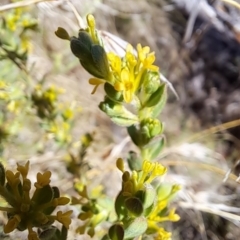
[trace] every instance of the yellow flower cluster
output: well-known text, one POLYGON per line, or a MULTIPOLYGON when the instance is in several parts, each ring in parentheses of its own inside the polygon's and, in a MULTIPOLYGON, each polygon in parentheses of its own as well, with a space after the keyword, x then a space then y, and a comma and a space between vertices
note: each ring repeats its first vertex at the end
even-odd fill
POLYGON ((143 189, 144 185, 150 184, 156 177, 160 177, 164 175, 167 171, 167 168, 162 165, 162 164, 155 162, 154 163, 147 160, 144 160, 142 167, 142 171, 136 172, 138 171, 133 171, 131 176, 127 171, 124 172, 123 161, 120 157, 117 161, 117 167, 124 173, 123 175, 123 181, 124 179, 123 188, 123 195, 128 196, 132 196, 138 191, 143 189))
MULTIPOLYGON (((122 59, 117 54, 111 52, 107 54, 107 58, 108 64, 103 66, 110 69, 100 69, 104 72, 108 72, 105 79, 102 79, 98 77, 90 78, 89 81, 90 84, 95 86, 92 93, 94 93, 99 85, 108 82, 113 86, 116 91, 121 92, 126 103, 130 103, 134 98, 135 94, 141 85, 143 74, 147 71, 158 72, 159 68, 153 64, 155 60, 155 53, 150 51, 149 46, 143 47, 139 43, 137 46, 137 51, 129 44, 126 50, 125 55, 122 59)), ((88 32, 92 42, 100 46, 103 46, 101 38, 95 28, 95 21, 93 16, 90 14, 87 16, 88 28, 84 31, 88 32)), ((63 37, 63 33, 59 31, 57 35, 64 39, 72 40, 67 37, 63 37)), ((81 55, 74 49, 75 55, 81 58, 81 55)), ((104 53, 102 56, 102 63, 104 60, 104 53)), ((85 70, 91 70, 86 68, 86 67, 84 63, 85 70)), ((95 66, 95 67, 99 67, 99 64, 95 66)), ((90 73, 94 75, 92 70, 90 73)))
POLYGON ((30 196, 31 182, 27 177, 29 169, 29 161, 24 165, 17 164, 17 172, 15 173, 9 170, 3 171, 4 169, 2 165, 0 166, 1 170, 1 176, 0 193, 9 204, 12 207, 0 207, 0 210, 8 212, 9 219, 4 228, 4 233, 9 233, 16 229, 23 230, 28 229, 29 233, 28 238, 30 240, 39 240, 38 234, 32 229, 37 226, 42 226, 42 227, 51 225, 55 220, 61 223, 68 229, 71 222, 71 217, 72 211, 63 212, 59 211, 54 215, 51 214, 55 207, 68 204, 71 199, 64 197, 60 197, 58 192, 59 190, 50 186, 51 171, 37 174, 37 180, 34 184, 36 189, 32 196, 30 196), (7 181, 5 185, 4 175, 5 175, 7 181))
POLYGON ((159 224, 166 221, 170 221, 174 222, 180 219, 179 215, 175 213, 175 207, 166 212, 168 208, 170 201, 175 193, 180 190, 180 185, 173 185, 170 190, 168 187, 167 190, 160 190, 155 190, 151 183, 155 178, 163 176, 167 172, 167 168, 161 164, 156 162, 152 162, 145 160, 142 165, 142 169, 138 171, 133 171, 131 175, 129 172, 124 170, 123 160, 120 157, 117 161, 117 166, 119 170, 123 172, 122 194, 126 202, 131 198, 133 203, 135 198, 135 204, 139 203, 138 202, 135 197, 139 197, 139 193, 143 193, 144 191, 145 200, 142 202, 143 206, 147 206, 146 211, 143 211, 142 214, 146 214, 146 219, 149 231, 154 233, 154 239, 159 240, 171 240, 171 233, 166 231, 162 228, 159 227, 159 224), (148 200, 153 199, 150 201, 148 200))
POLYGON ((155 60, 155 53, 153 52, 150 53, 150 49, 148 46, 144 47, 139 44, 137 46, 137 55, 132 46, 128 45, 125 56, 123 59, 113 53, 109 53, 108 56, 113 77, 114 86, 115 90, 123 92, 125 102, 130 103, 133 99, 136 92, 140 86, 141 81, 143 74, 146 70, 159 71, 158 67, 153 64, 155 60))
POLYGON ((142 78, 145 71, 149 71, 158 72, 159 68, 153 64, 155 60, 155 53, 150 51, 149 46, 143 47, 139 43, 137 46, 137 51, 133 49, 133 47, 129 44, 126 50, 126 54, 122 59, 117 55, 111 52, 107 54, 108 59, 110 67, 110 74, 111 76, 109 80, 105 80, 94 78, 89 79, 89 83, 92 85, 95 85, 93 92, 94 93, 99 85, 107 81, 114 86, 115 90, 123 93, 123 97, 126 103, 130 103, 134 98, 135 94, 141 85, 142 78))
POLYGON ((7 14, 5 18, 6 26, 7 30, 12 32, 12 33, 17 31, 21 33, 20 36, 20 50, 23 52, 32 50, 32 44, 30 43, 30 39, 28 35, 26 34, 24 30, 28 28, 31 29, 33 29, 36 25, 37 23, 35 19, 33 19, 29 13, 29 11, 26 7, 24 8, 18 8, 14 9, 7 14))

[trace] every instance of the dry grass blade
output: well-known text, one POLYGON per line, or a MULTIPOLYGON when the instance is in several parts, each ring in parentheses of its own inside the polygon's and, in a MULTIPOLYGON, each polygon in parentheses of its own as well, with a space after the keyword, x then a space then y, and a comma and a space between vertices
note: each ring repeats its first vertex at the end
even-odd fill
POLYGON ((85 26, 84 22, 82 18, 79 14, 75 7, 70 1, 71 0, 67 0, 68 5, 69 5, 73 12, 78 22, 80 28, 84 28, 85 26))
POLYGON ((8 4, 1 6, 0 7, 0 12, 1 12, 12 9, 17 8, 24 7, 34 4, 36 4, 41 2, 56 1, 58 0, 28 0, 26 1, 17 2, 9 4, 8 4))
POLYGON ((185 202, 181 201, 177 203, 179 204, 179 206, 186 209, 193 209, 213 214, 218 215, 229 220, 236 221, 240 221, 240 216, 227 212, 212 208, 212 206, 210 207, 204 204, 202 204, 194 202, 185 202))
POLYGON ((193 166, 197 169, 200 168, 205 169, 223 176, 224 177, 223 181, 225 181, 228 179, 230 179, 236 182, 239 182, 239 178, 235 175, 228 171, 224 170, 220 168, 209 164, 196 162, 185 161, 183 160, 179 161, 171 160, 161 160, 161 163, 168 166, 180 166, 178 165, 185 166, 193 166))
POLYGON ((233 0, 222 0, 222 2, 229 4, 235 7, 240 9, 240 4, 237 2, 233 0))
POLYGON ((188 139, 187 138, 187 142, 193 142, 200 139, 204 138, 212 134, 214 134, 218 132, 220 132, 227 129, 233 128, 239 126, 240 126, 240 119, 239 119, 218 125, 205 130, 195 134, 188 139))

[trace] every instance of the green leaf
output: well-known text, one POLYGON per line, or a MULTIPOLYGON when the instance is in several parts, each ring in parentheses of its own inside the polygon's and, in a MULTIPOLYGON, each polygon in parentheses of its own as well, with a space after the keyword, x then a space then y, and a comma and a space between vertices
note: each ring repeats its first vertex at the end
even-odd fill
POLYGON ((109 76, 109 66, 107 56, 105 51, 103 47, 99 45, 93 45, 91 51, 92 56, 95 68, 97 69, 99 73, 102 77, 102 78, 107 80, 109 76))
POLYGON ((144 104, 143 102, 143 107, 152 107, 156 105, 160 102, 162 97, 163 97, 164 93, 166 90, 166 84, 163 84, 158 87, 158 88, 150 97, 144 104))
POLYGON ((127 214, 127 209, 126 209, 124 204, 125 198, 123 196, 121 191, 120 191, 115 201, 115 210, 118 217, 120 219, 124 218, 127 214))
POLYGON ((68 233, 68 229, 63 225, 62 226, 61 232, 61 236, 60 240, 67 240, 68 233))
POLYGON ((144 234, 147 229, 148 226, 146 218, 142 217, 139 217, 135 219, 125 228, 124 233, 124 239, 132 239, 141 235, 144 234))
POLYGON ((143 79, 143 85, 142 85, 144 93, 150 96, 157 90, 160 85, 160 79, 159 72, 153 71, 148 71, 150 70, 146 71, 145 71, 142 77, 143 79))
POLYGON ((5 170, 3 165, 2 164, 1 162, 0 165, 0 185, 3 186, 5 185, 5 179, 6 181, 5 174, 5 170))
POLYGON ((124 230, 122 226, 123 225, 117 224, 114 225, 109 228, 108 234, 111 240, 123 240, 124 238, 124 230))
POLYGON ((98 69, 97 69, 93 60, 92 57, 87 60, 89 61, 80 60, 80 62, 83 67, 87 72, 96 77, 101 79, 104 78, 104 77, 101 72, 100 73, 98 69))
MULTIPOLYGON (((84 42, 77 38, 76 37, 72 37, 71 39, 70 46, 72 53, 78 58, 83 61, 89 62, 87 61, 92 60, 91 51, 91 44, 88 42, 84 42)), ((91 38, 88 40, 91 41, 91 38)))
POLYGON ((53 199, 54 195, 54 191, 50 185, 47 185, 40 189, 37 189, 38 193, 35 199, 34 199, 36 204, 40 205, 43 204, 50 202, 53 199))
POLYGON ((131 126, 127 127, 128 134, 129 134, 132 140, 135 145, 140 147, 141 145, 142 147, 141 141, 141 137, 139 133, 139 130, 136 125, 129 125, 131 126))
POLYGON ((143 212, 143 206, 142 202, 137 198, 135 197, 131 197, 125 200, 125 205, 128 211, 129 211, 136 216, 140 216, 143 212))
POLYGON ((137 156, 136 152, 130 151, 129 152, 127 160, 129 168, 133 171, 134 170, 136 170, 137 171, 141 169, 142 163, 142 159, 137 156))
POLYGON ((145 126, 141 124, 140 127, 139 134, 141 143, 140 147, 143 147, 148 144, 151 139, 150 130, 148 127, 148 126, 145 125, 145 126))
POLYGON ((123 126, 129 126, 138 123, 138 117, 129 111, 122 105, 118 103, 114 102, 108 98, 106 98, 104 102, 101 102, 98 107, 110 117, 112 121, 118 125, 123 126))
POLYGON ((144 216, 146 217, 152 212, 155 207, 155 203, 153 203, 153 204, 149 206, 149 207, 144 210, 144 216))
POLYGON ((144 209, 145 209, 151 206, 154 202, 156 198, 156 191, 151 184, 145 184, 144 197, 143 203, 144 209))
MULTIPOLYGON (((52 187, 53 195, 53 200, 55 198, 59 198, 60 196, 60 192, 58 188, 56 187, 52 187)), ((50 207, 46 209, 44 209, 44 213, 48 215, 49 215, 54 211, 56 207, 52 206, 53 207, 50 207)))
POLYGON ((160 136, 162 137, 157 137, 150 142, 146 147, 148 149, 149 157, 150 159, 148 160, 152 160, 156 159, 164 147, 166 143, 166 140, 164 136, 160 136))
POLYGON ((135 118, 127 118, 119 116, 120 117, 111 117, 110 119, 116 124, 123 127, 127 127, 131 125, 136 124, 138 122, 137 117, 135 118))
MULTIPOLYGON (((62 234, 60 230, 58 229, 56 229, 55 235, 53 239, 50 240, 62 240, 61 235, 62 237, 62 234)), ((65 240, 65 239, 64 238, 64 240, 65 240)))
POLYGON ((172 188, 172 184, 163 183, 165 184, 161 184, 158 188, 157 190, 158 200, 160 201, 166 198, 171 194, 172 188))
POLYGON ((104 89, 107 95, 112 101, 117 102, 123 102, 123 96, 122 92, 118 91, 116 91, 112 85, 107 82, 104 85, 104 89))
POLYGON ((93 41, 89 33, 80 30, 78 38, 74 37, 73 36, 70 40, 70 46, 73 53, 77 58, 79 58, 81 65, 91 74, 96 77, 105 79, 107 80, 109 76, 109 66, 107 56, 105 51, 103 47, 99 45, 93 43, 93 41))
POLYGON ((158 104, 153 107, 151 113, 152 118, 154 118, 158 117, 159 113, 160 114, 164 107, 166 103, 167 99, 167 92, 166 88, 167 89, 166 85, 163 86, 165 86, 164 91, 159 102, 158 103, 158 104))

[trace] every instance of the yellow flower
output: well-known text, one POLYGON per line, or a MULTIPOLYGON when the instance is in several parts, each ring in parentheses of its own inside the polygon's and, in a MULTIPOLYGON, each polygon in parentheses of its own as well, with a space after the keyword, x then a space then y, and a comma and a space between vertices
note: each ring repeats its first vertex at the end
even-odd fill
POLYGON ((50 183, 51 172, 49 171, 44 172, 46 173, 40 174, 42 173, 37 173, 37 182, 33 185, 37 188, 42 188, 50 183))
POLYGON ((121 65, 120 62, 120 58, 117 56, 113 56, 109 55, 112 69, 116 72, 113 75, 115 78, 114 86, 115 90, 123 92, 123 96, 126 103, 130 103, 132 100, 137 89, 138 89, 141 75, 138 74, 138 70, 134 68, 137 64, 137 62, 136 58, 133 53, 133 47, 129 44, 127 47, 125 56, 121 62, 121 65))
POLYGON ((26 161, 28 162, 24 165, 26 166, 21 165, 17 163, 17 167, 18 165, 17 169, 21 174, 24 180, 25 179, 26 179, 29 169, 29 161, 26 161))
POLYGON ((94 16, 92 14, 88 14, 86 18, 87 20, 88 27, 88 31, 92 39, 95 44, 100 44, 101 46, 101 42, 97 35, 96 28, 95 30, 95 25, 96 25, 94 16))
POLYGON ((144 160, 142 166, 142 174, 139 182, 141 183, 139 184, 143 184, 144 183, 146 178, 152 171, 155 165, 155 163, 153 163, 148 160, 144 160))
POLYGON ((47 134, 47 136, 49 139, 54 138, 58 141, 62 143, 63 142, 70 142, 71 140, 71 135, 69 134, 71 127, 70 123, 68 122, 53 122, 49 124, 49 130, 48 128, 49 134, 47 134))
POLYGON ((153 239, 158 240, 171 240, 172 233, 170 232, 165 231, 163 228, 159 228, 157 232, 157 236, 153 239))
POLYGON ((163 175, 167 172, 167 168, 162 165, 162 164, 155 162, 154 165, 154 167, 151 174, 150 175, 148 181, 147 179, 147 183, 151 183, 155 178, 163 175))
POLYGON ((148 160, 144 160, 143 163, 142 169, 144 173, 145 172, 146 174, 150 174, 148 173, 152 172, 153 168, 154 168, 155 164, 148 160))
POLYGON ((20 182, 19 175, 20 177, 20 173, 18 172, 14 174, 12 171, 8 170, 6 172, 6 178, 10 186, 13 188, 18 185, 18 183, 20 182))
POLYGON ((9 15, 6 22, 7 26, 8 29, 13 32, 16 30, 18 21, 19 20, 19 16, 18 16, 14 14, 9 14, 9 15))
POLYGON ((161 164, 156 162, 153 163, 148 160, 144 160, 142 167, 142 174, 141 178, 139 182, 142 183, 146 182, 147 183, 151 183, 156 177, 161 176, 165 174, 167 170, 168 169, 161 164), (145 180, 146 179, 148 180, 145 180))
POLYGON ((153 52, 150 53, 150 48, 147 46, 142 48, 141 44, 138 44, 137 47, 138 57, 144 68, 150 70, 154 71, 158 71, 159 69, 159 67, 154 65, 151 65, 154 63, 155 59, 155 53, 153 52))
POLYGON ((30 19, 25 18, 25 20, 24 18, 21 22, 21 26, 23 27, 26 27, 31 26, 32 22, 30 19))
POLYGON ((64 110, 62 114, 63 118, 67 120, 72 119, 74 115, 73 109, 69 108, 68 108, 64 110))
POLYGON ((7 85, 3 80, 0 80, 0 89, 4 89, 8 86, 7 85))
POLYGON ((0 99, 3 100, 8 100, 9 98, 9 94, 5 92, 0 92, 0 99))
POLYGON ((56 88, 55 86, 53 86, 49 87, 43 94, 43 97, 48 100, 48 101, 52 103, 56 101, 59 94, 64 93, 64 89, 60 88, 56 88))
POLYGON ((7 109, 11 112, 15 113, 15 114, 19 113, 21 104, 20 102, 21 101, 11 100, 7 106, 7 109))
POLYGON ((22 36, 21 39, 21 49, 22 51, 26 51, 30 52, 32 50, 33 46, 30 41, 28 37, 24 36, 22 36))
POLYGON ((168 217, 170 221, 174 222, 179 221, 180 217, 179 215, 175 213, 175 210, 177 209, 174 208, 170 210, 168 217))
POLYGON ((111 68, 114 73, 118 76, 119 76, 121 71, 121 67, 122 61, 121 63, 121 58, 113 53, 108 53, 107 55, 109 62, 111 68))
POLYGON ((138 86, 137 81, 135 81, 135 79, 133 71, 131 73, 128 68, 125 68, 121 70, 120 79, 120 81, 117 81, 114 85, 115 90, 124 92, 123 93, 123 96, 126 103, 130 103, 132 100, 135 92, 138 86))
POLYGON ((160 69, 156 66, 152 65, 155 60, 155 56, 154 51, 150 53, 150 49, 148 46, 143 48, 139 43, 137 46, 137 56, 134 55, 134 51, 132 46, 130 45, 127 46, 125 57, 122 59, 118 56, 112 53, 108 53, 108 58, 112 72, 113 79, 112 83, 116 91, 122 91, 125 102, 130 103, 134 97, 135 92, 138 90, 143 74, 146 70, 158 71, 160 69))
POLYGON ((163 200, 165 201, 159 201, 157 202, 155 207, 149 215, 148 218, 148 222, 151 227, 156 228, 157 224, 161 222, 170 221, 175 222, 179 220, 180 219, 179 215, 175 213, 175 208, 171 209, 168 215, 164 216, 161 216, 160 213, 166 208, 168 204, 168 200, 163 200))
POLYGON ((90 78, 89 80, 89 84, 92 85, 94 85, 95 86, 92 92, 90 93, 93 94, 96 92, 96 91, 99 85, 104 84, 106 81, 102 79, 96 78, 90 78))
POLYGON ((133 52, 134 52, 132 45, 128 44, 126 50, 125 58, 126 62, 126 66, 127 65, 131 68, 136 66, 137 64, 137 60, 133 52))
POLYGON ((153 171, 153 175, 156 176, 161 176, 165 174, 167 170, 168 169, 161 164, 160 163, 156 163, 154 168, 153 171))
POLYGON ((29 179, 25 178, 24 180, 23 178, 23 191, 28 192, 30 191, 31 187, 31 181, 29 179))
POLYGON ((21 219, 19 215, 14 215, 13 217, 9 219, 7 223, 4 227, 4 233, 9 233, 13 231, 13 230, 17 228, 18 225, 21 221, 21 219))
POLYGON ((66 197, 59 197, 58 199, 57 197, 57 202, 58 204, 56 205, 65 205, 69 203, 70 201, 70 199, 66 197))
POLYGON ((96 25, 94 16, 92 14, 88 14, 87 17, 87 21, 89 28, 95 30, 95 25, 96 25))
POLYGON ((61 212, 63 211, 58 211, 57 214, 56 220, 63 224, 65 227, 66 228, 68 229, 70 224, 71 224, 71 215, 73 211, 71 210, 69 211, 68 211, 64 213, 61 212))
POLYGON ((161 213, 161 211, 167 207, 168 203, 168 201, 157 201, 157 202, 154 208, 150 214, 149 214, 148 218, 150 222, 158 224, 156 223, 161 222, 163 221, 164 218, 164 221, 166 217, 164 216, 159 216, 159 213, 161 213))

